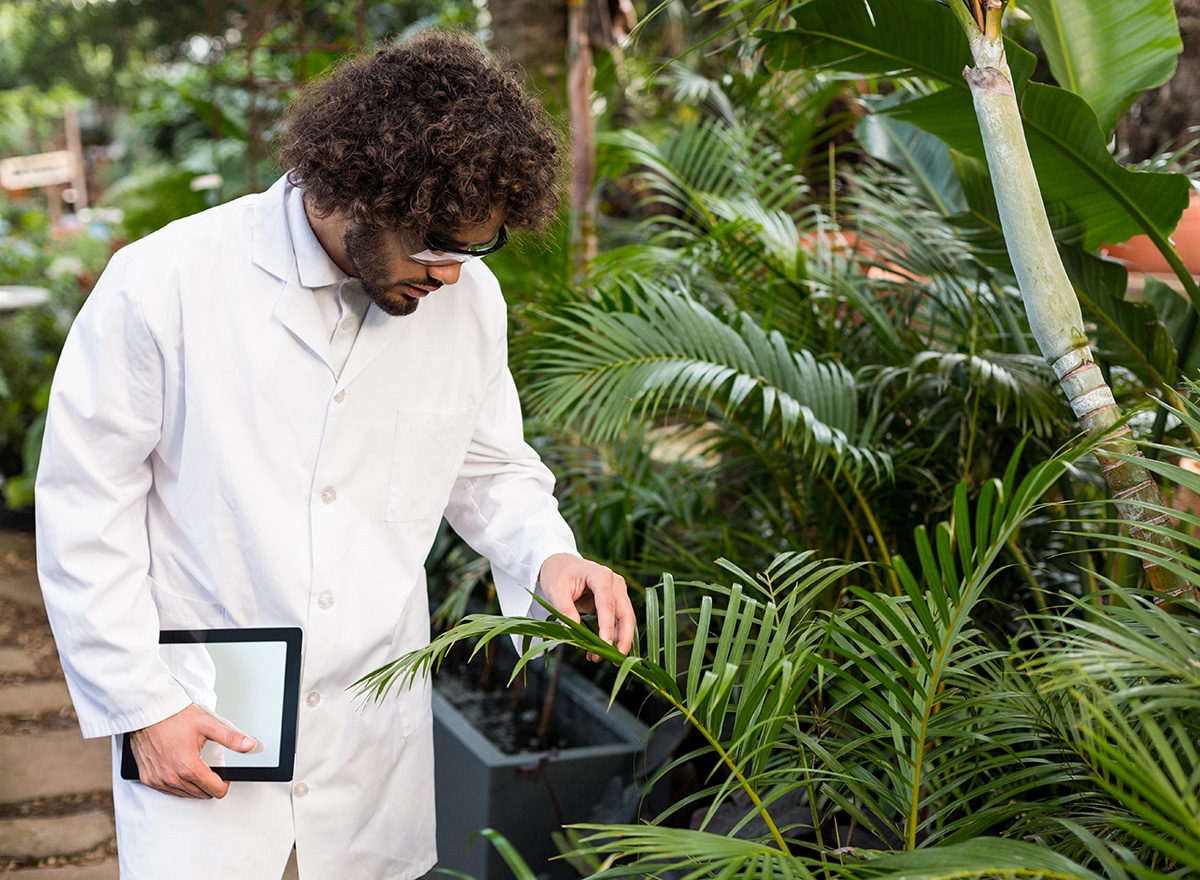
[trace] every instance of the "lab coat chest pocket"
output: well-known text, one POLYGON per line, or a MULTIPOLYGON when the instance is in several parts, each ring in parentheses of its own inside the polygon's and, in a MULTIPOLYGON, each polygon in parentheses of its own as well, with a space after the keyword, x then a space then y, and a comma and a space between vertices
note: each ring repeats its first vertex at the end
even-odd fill
POLYGON ((406 522, 436 518, 442 515, 455 479, 466 453, 475 422, 476 410, 470 409, 450 413, 422 410, 399 410, 396 422, 393 453, 385 517, 387 522, 406 522))

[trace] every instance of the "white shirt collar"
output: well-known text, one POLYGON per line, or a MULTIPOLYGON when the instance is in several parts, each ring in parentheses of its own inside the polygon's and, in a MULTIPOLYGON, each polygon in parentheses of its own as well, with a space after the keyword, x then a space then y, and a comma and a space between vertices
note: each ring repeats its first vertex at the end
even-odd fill
POLYGON ((321 245, 310 225, 304 209, 301 189, 288 182, 285 192, 285 213, 290 241, 295 255, 300 283, 307 288, 317 288, 339 283, 347 279, 347 274, 340 269, 329 256, 321 245))

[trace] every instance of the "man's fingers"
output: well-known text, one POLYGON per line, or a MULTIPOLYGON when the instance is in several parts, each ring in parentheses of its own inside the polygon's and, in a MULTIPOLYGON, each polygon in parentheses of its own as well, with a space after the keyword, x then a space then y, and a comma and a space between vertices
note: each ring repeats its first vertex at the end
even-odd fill
MULTIPOLYGON (((538 577, 543 593, 556 610, 569 619, 579 623, 581 613, 596 613, 599 636, 627 655, 632 648, 636 619, 624 579, 606 567, 570 554, 557 554, 544 561, 538 577)), ((589 653, 589 659, 596 661, 600 657, 589 653)))
POLYGON ((632 635, 635 619, 627 594, 627 587, 623 578, 606 568, 602 570, 606 576, 599 579, 598 583, 592 584, 592 593, 595 603, 599 635, 605 641, 618 647, 626 655, 632 646, 632 635))
POLYGON ((633 641, 636 625, 636 617, 632 605, 627 598, 627 588, 622 579, 622 591, 627 600, 617 604, 617 625, 618 637, 617 646, 622 654, 628 655, 633 645, 633 641))
POLYGON ((194 778, 190 778, 186 775, 172 775, 165 778, 152 780, 153 784, 143 779, 146 784, 159 791, 176 796, 197 799, 223 798, 228 788, 228 783, 221 779, 206 766, 188 771, 194 774, 194 778))
POLYGON ((197 799, 222 798, 228 791, 228 782, 221 778, 205 765, 197 752, 192 760, 178 767, 164 766, 158 761, 147 761, 147 766, 142 766, 142 762, 139 758, 140 777, 143 784, 158 791, 175 796, 197 799))
POLYGON ((245 753, 251 752, 258 744, 254 738, 234 730, 221 723, 214 718, 209 725, 201 727, 201 733, 205 738, 234 751, 245 753))
POLYGON ((211 770, 202 759, 200 753, 207 739, 238 751, 249 751, 255 747, 254 739, 229 728, 195 705, 190 705, 175 715, 132 733, 130 740, 139 769, 140 779, 145 785, 163 793, 190 798, 221 798, 228 792, 228 783, 211 770))

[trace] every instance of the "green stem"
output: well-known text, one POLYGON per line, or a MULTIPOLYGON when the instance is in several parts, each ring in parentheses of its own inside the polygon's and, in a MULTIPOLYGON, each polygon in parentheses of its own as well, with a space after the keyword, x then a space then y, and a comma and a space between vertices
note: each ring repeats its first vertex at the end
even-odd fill
POLYGON ((791 854, 785 840, 766 807, 737 764, 722 747, 719 736, 714 736, 700 719, 688 710, 681 702, 668 697, 670 703, 708 742, 719 758, 731 772, 754 805, 767 826, 779 849, 785 855, 791 854))
POLYGON ((872 554, 863 534, 845 500, 828 477, 822 473, 819 477, 822 483, 828 490, 830 494, 841 509, 849 527, 850 535, 847 540, 853 539, 858 545, 865 559, 872 560, 872 554))
MULTIPOLYGON (((1084 594, 1092 604, 1095 604, 1100 591, 1095 562, 1092 556, 1092 551, 1088 545, 1088 540, 1084 533, 1082 518, 1076 520, 1074 543, 1078 555, 1082 557, 1081 572, 1081 581, 1084 594)), ((1073 484, 1068 476, 1064 474, 1060 482, 1060 491, 1069 510, 1079 511, 1079 506, 1073 484)))
MULTIPOLYGON (((1200 323, 1200 312, 1194 307, 1188 310, 1180 336, 1176 341, 1178 347, 1176 364, 1179 374, 1184 374, 1194 341, 1198 323, 1200 323)), ((1159 406, 1151 434, 1151 444, 1160 444, 1164 437, 1168 414, 1167 409, 1159 406)), ((1153 445, 1147 455, 1153 459, 1157 459, 1159 452, 1153 445)), ((1191 430, 1193 443, 1200 445, 1200 439, 1191 430)), ((1181 402, 1177 398, 1173 389, 1166 389, 1176 398, 1173 402, 1178 406, 1181 402)))
POLYGON ((1043 615, 1048 615, 1049 608, 1042 590, 1036 578, 1032 575, 1031 567, 1017 543, 1015 533, 1008 538, 1007 548, 1017 563, 1016 567, 1029 588, 1034 602, 1043 615))
POLYGON ((893 567, 888 563, 891 554, 879 523, 873 514, 869 503, 861 491, 855 478, 847 474, 847 481, 878 544, 882 561, 891 581, 894 595, 899 596, 903 593, 901 585, 893 567))

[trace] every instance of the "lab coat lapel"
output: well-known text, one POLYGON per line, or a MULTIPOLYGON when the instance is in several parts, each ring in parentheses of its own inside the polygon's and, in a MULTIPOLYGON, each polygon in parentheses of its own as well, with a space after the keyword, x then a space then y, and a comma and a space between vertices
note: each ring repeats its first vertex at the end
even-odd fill
POLYGON ((299 284, 297 272, 294 267, 276 304, 273 315, 294 337, 332 369, 329 336, 313 291, 299 284))
POLYGON ((286 175, 278 180, 261 198, 255 208, 252 237, 253 257, 255 264, 286 283, 274 307, 273 316, 302 344, 327 365, 331 365, 329 336, 312 290, 300 284, 295 254, 289 237, 284 199, 286 188, 286 175))
POLYGON ((388 315, 373 304, 368 310, 342 373, 338 384, 339 388, 346 386, 372 362, 377 356, 402 335, 411 331, 411 327, 418 319, 419 311, 411 315, 396 317, 388 315))

